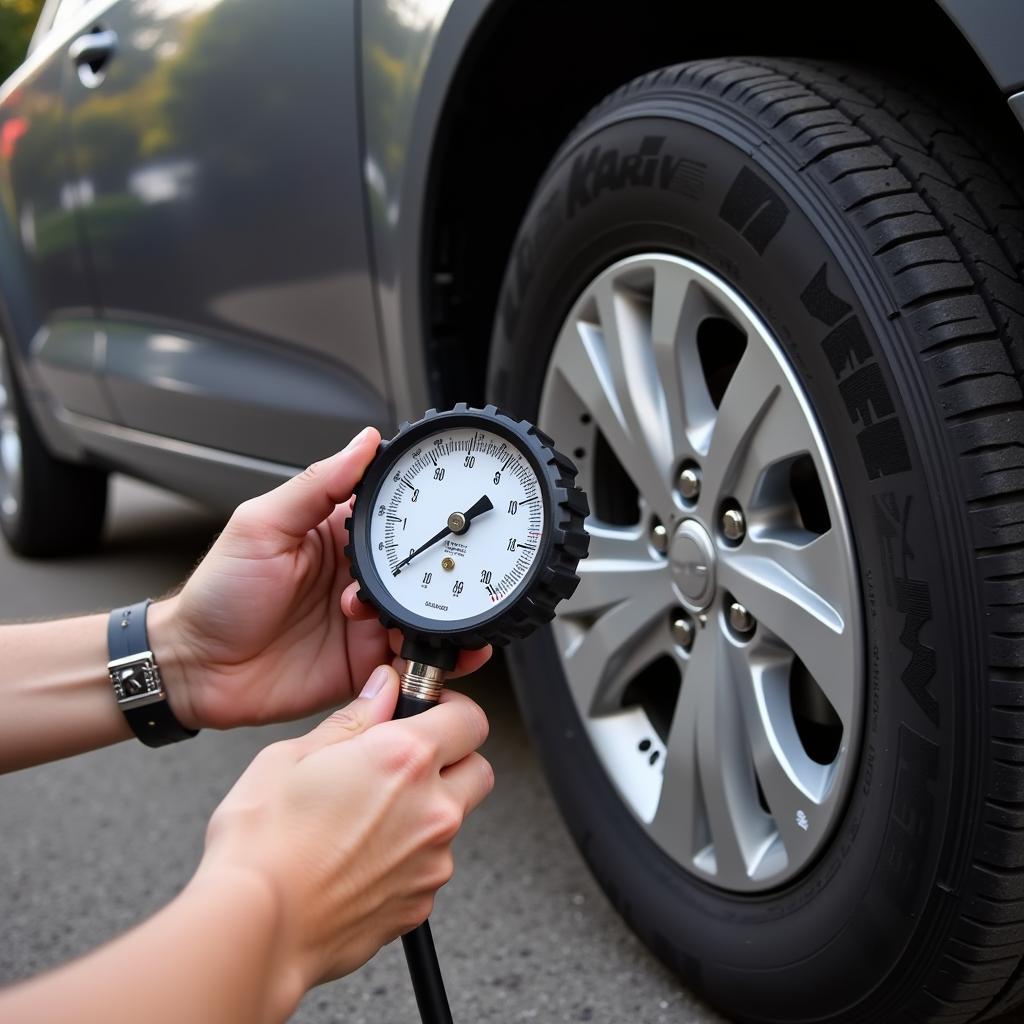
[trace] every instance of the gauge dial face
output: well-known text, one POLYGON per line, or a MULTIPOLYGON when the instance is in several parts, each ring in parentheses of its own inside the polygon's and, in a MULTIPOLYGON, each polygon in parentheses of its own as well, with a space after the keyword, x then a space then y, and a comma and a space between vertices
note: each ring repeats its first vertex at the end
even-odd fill
POLYGON ((446 622, 469 619, 501 608, 529 576, 541 544, 544 519, 543 495, 536 473, 527 458, 501 435, 472 427, 456 427, 429 435, 398 456, 373 498, 370 533, 372 555, 380 581, 400 606, 424 618, 446 622))

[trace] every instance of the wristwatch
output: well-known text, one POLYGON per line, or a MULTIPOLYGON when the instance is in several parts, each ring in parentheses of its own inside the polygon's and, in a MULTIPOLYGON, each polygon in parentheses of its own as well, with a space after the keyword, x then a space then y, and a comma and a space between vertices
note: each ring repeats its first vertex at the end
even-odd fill
POLYGON ((198 731, 184 728, 171 710, 155 658, 149 646, 145 615, 151 602, 147 599, 129 607, 116 608, 111 612, 108 624, 108 644, 110 659, 107 666, 117 703, 136 736, 147 746, 157 747, 194 737, 198 731))

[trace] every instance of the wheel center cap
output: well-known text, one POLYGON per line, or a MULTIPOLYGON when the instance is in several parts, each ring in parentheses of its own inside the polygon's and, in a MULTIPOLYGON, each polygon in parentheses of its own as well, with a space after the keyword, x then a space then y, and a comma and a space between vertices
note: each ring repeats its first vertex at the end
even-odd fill
POLYGON ((684 604, 694 611, 703 611, 710 602, 715 590, 715 548, 707 531, 695 520, 689 519, 680 524, 673 537, 669 551, 669 560, 673 578, 684 604))

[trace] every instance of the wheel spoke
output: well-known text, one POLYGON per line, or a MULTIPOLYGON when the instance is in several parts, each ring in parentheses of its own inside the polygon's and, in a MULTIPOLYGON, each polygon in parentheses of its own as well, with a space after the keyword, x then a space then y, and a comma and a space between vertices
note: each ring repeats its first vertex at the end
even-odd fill
POLYGON ((852 687, 847 683, 853 671, 854 655, 850 629, 841 611, 814 589, 797 578, 772 559, 756 554, 733 552, 721 558, 718 568, 719 581, 754 617, 758 624, 765 627, 797 654, 830 701, 846 728, 852 718, 852 687))
POLYGON ((826 819, 819 811, 830 773, 827 767, 815 763, 808 757, 796 732, 789 703, 788 678, 791 658, 784 652, 762 645, 730 646, 727 650, 742 707, 744 726, 756 774, 789 862, 797 862, 807 854, 821 838, 821 831, 826 819))
POLYGON ((715 637, 710 634, 697 637, 687 666, 666 744, 664 775, 657 809, 649 827, 653 836, 668 852, 682 863, 689 865, 708 842, 707 817, 698 764, 698 732, 702 724, 701 719, 705 707, 713 706, 717 658, 715 637))
MULTIPOLYGON (((843 545, 838 531, 829 530, 819 536, 800 530, 751 530, 745 543, 750 554, 759 559, 770 561, 809 590, 822 597, 843 620, 848 612, 849 595, 845 592, 848 583, 847 578, 835 570, 850 556, 843 545)), ((724 557, 727 561, 731 556, 727 552, 724 557)))
POLYGON ((574 595, 562 607, 559 614, 572 629, 566 636, 565 666, 570 688, 582 713, 589 714, 610 708, 637 672, 672 647, 668 627, 673 598, 667 565, 663 559, 654 560, 637 530, 590 527, 591 553, 578 567, 580 582, 574 595))
POLYGON ((713 519, 722 498, 733 497, 745 507, 750 503, 763 470, 778 461, 813 449, 815 442, 804 411, 774 356, 760 339, 751 339, 723 395, 711 435, 710 447, 703 463, 703 488, 697 512, 713 519))
MULTIPOLYGON (((564 327, 556 345, 552 366, 588 410, 617 458, 646 500, 655 507, 663 518, 668 517, 671 497, 668 485, 668 468, 663 462, 663 452, 652 451, 647 436, 639 427, 637 410, 630 394, 620 395, 621 373, 615 365, 620 361, 612 355, 618 341, 614 326, 609 330, 592 323, 570 319, 564 327)), ((662 439, 658 448, 667 447, 662 439)))
POLYGON ((643 596, 652 605, 668 608, 671 603, 669 572, 665 559, 654 555, 647 546, 642 531, 634 528, 613 528, 587 524, 591 540, 588 557, 579 564, 577 571, 580 582, 572 597, 562 606, 565 613, 572 615, 594 615, 613 607, 643 596))
POLYGON ((675 507, 669 485, 676 459, 671 428, 666 410, 666 398, 652 344, 650 303, 627 288, 619 288, 612 279, 607 279, 596 290, 595 297, 607 365, 616 400, 618 433, 631 441, 621 450, 606 431, 606 438, 647 503, 666 521, 675 507))
POLYGON ((697 457, 707 450, 716 412, 702 371, 697 343, 697 330, 706 317, 722 315, 720 307, 716 306, 690 270, 681 264, 662 263, 655 268, 651 309, 651 337, 658 377, 663 391, 665 426, 671 441, 671 449, 677 464, 684 456, 697 457))
POLYGON ((702 839, 701 817, 706 819, 706 832, 713 854, 714 873, 724 885, 748 880, 752 865, 770 838, 764 817, 757 805, 748 744, 737 687, 721 634, 707 629, 698 636, 688 664, 667 744, 665 773, 661 798, 651 828, 657 839, 680 855, 708 859, 708 852, 696 849, 702 839))

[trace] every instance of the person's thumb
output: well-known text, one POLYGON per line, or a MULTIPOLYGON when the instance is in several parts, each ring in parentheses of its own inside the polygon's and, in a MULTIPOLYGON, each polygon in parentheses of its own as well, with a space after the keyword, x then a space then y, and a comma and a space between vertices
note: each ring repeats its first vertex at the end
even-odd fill
POLYGON ((399 683, 398 674, 391 666, 381 665, 372 672, 357 698, 325 719, 303 738, 303 756, 329 745, 349 739, 376 725, 391 719, 397 702, 399 683))
POLYGON ((245 502, 233 516, 228 528, 250 533, 254 531, 264 535, 268 532, 299 540, 329 516, 336 506, 345 502, 351 497, 353 489, 377 451, 381 436, 376 429, 367 427, 351 441, 344 450, 320 462, 314 463, 301 473, 271 491, 245 502))

